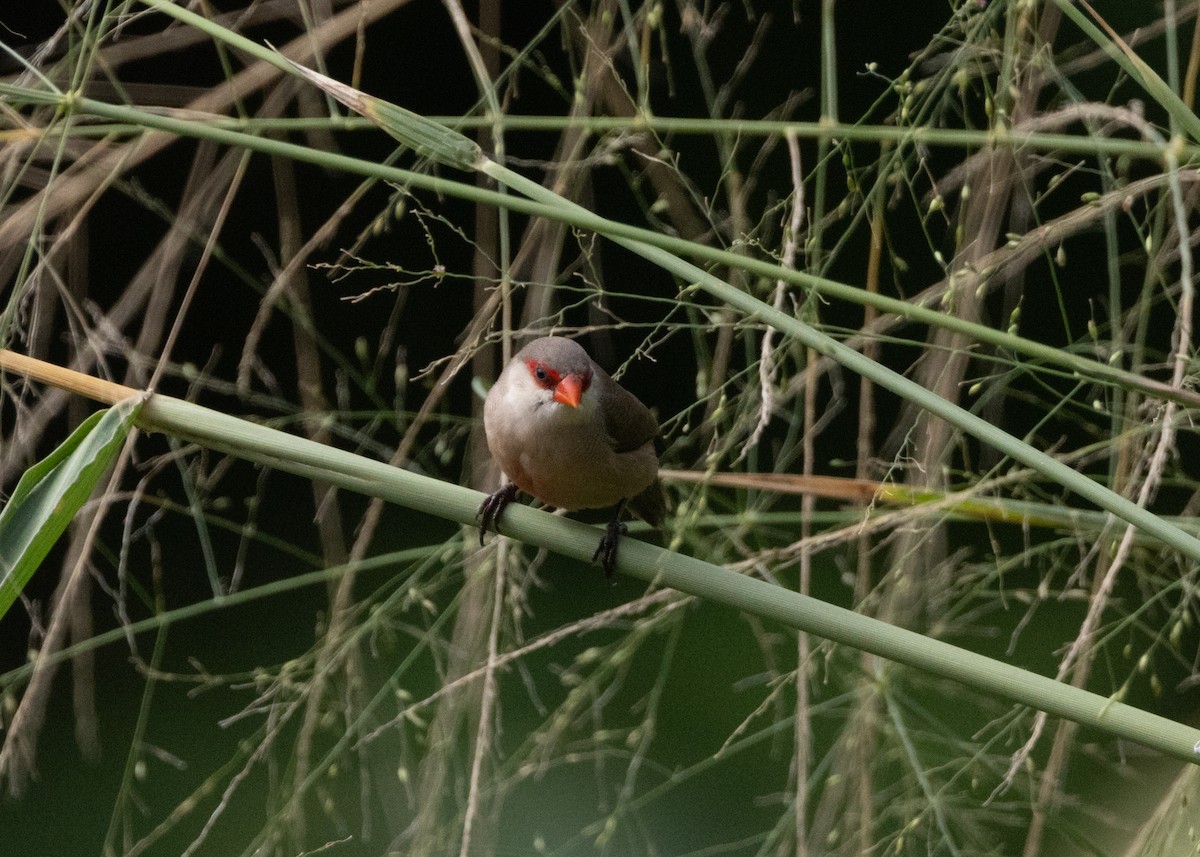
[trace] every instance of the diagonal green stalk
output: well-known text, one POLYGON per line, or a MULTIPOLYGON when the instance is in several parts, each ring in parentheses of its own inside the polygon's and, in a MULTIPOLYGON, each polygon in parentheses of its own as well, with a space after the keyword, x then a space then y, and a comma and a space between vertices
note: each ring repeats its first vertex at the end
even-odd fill
MULTIPOLYGON (((1127 739, 1190 762, 1200 762, 1200 730, 987 657, 699 560, 625 537, 622 541, 617 567, 624 573, 826 638, 1127 739)), ((150 431, 159 431, 246 459, 402 505, 429 514, 472 526, 483 493, 443 482, 166 396, 156 395, 143 404, 137 424, 150 431)), ((599 532, 593 527, 525 506, 513 505, 504 513, 503 526, 506 535, 589 564, 599 532)))
MULTIPOLYGON (((622 541, 617 570, 659 586, 664 586, 829 639, 1103 731, 1193 763, 1200 763, 1200 730, 987 657, 715 565, 625 537, 622 541)), ((162 432, 233 456, 374 497, 469 526, 474 524, 484 494, 157 393, 143 403, 135 424, 144 430, 162 432)), ((503 526, 506 535, 589 564, 599 535, 595 527, 515 503, 504 513, 503 526)), ((112 404, 126 400, 137 391, 0 350, 0 369, 9 369, 112 404)))

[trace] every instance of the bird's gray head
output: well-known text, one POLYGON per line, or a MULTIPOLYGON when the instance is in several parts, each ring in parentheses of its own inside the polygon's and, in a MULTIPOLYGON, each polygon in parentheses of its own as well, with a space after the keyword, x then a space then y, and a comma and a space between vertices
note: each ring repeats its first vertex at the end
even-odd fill
POLYGON ((560 337, 549 336, 540 338, 529 343, 514 357, 514 363, 524 365, 535 384, 542 388, 553 392, 555 401, 577 408, 583 396, 591 385, 593 377, 593 364, 585 350, 574 341, 560 337))

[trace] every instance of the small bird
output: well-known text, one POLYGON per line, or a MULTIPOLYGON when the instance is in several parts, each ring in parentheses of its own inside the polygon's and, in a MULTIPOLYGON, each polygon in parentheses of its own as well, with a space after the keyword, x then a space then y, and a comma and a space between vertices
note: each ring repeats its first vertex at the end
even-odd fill
POLYGON ((548 505, 568 510, 617 507, 592 560, 600 559, 608 577, 614 574, 619 537, 628 530, 620 519, 625 506, 655 528, 661 526, 667 509, 657 474, 659 462, 654 443, 659 431, 655 419, 642 402, 615 382, 575 341, 550 335, 530 342, 513 357, 489 392, 484 405, 484 424, 489 450, 509 481, 480 505, 480 545, 489 526, 496 531, 502 511, 514 500, 519 489, 548 505))

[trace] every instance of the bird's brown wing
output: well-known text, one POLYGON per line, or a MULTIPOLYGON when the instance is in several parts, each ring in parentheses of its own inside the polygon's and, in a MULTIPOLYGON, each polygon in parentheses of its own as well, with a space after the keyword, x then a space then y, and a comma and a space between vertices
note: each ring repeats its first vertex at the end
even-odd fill
POLYGON ((609 378, 605 398, 601 410, 604 415, 606 432, 612 442, 614 450, 619 453, 635 451, 656 438, 659 432, 658 426, 652 414, 641 401, 609 378))
MULTIPOLYGON (((659 428, 652 414, 642 402, 611 379, 607 377, 606 394, 602 409, 605 419, 605 429, 616 453, 632 452, 655 440, 659 433, 659 428)), ((660 481, 656 479, 638 495, 628 499, 631 511, 655 528, 662 527, 667 509, 660 481)))

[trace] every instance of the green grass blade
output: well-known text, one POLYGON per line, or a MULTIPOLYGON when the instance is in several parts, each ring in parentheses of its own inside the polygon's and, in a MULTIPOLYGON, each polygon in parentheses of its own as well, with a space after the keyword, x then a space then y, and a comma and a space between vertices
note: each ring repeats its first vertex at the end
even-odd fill
POLYGON ((120 449, 142 403, 141 398, 134 398, 89 416, 65 442, 24 474, 11 497, 0 513, 0 619, 4 616, 57 540, 86 501, 120 449))

